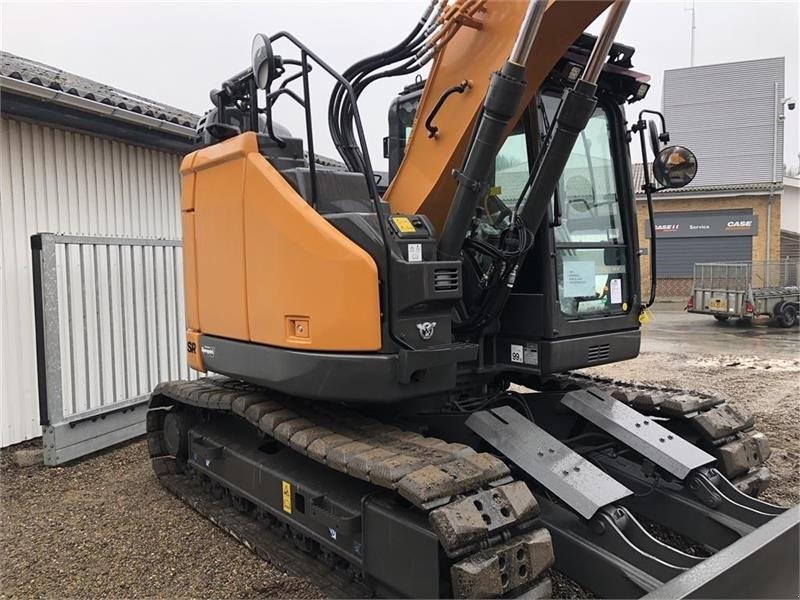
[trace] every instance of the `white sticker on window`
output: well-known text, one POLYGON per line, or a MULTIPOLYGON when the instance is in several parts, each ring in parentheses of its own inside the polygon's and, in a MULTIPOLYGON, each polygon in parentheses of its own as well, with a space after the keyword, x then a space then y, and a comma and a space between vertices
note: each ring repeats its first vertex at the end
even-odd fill
POLYGON ((524 353, 522 345, 517 345, 513 344, 510 346, 511 352, 511 362, 518 363, 524 363, 524 353))
POLYGON ((422 245, 418 243, 413 244, 408 244, 408 262, 422 262, 422 245))
POLYGON ((590 297, 596 295, 595 283, 596 267, 594 261, 564 261, 563 266, 563 293, 564 297, 572 298, 577 297, 590 297))
POLYGON ((611 304, 620 304, 622 301, 622 292, 621 279, 616 278, 611 280, 610 285, 610 298, 611 304))

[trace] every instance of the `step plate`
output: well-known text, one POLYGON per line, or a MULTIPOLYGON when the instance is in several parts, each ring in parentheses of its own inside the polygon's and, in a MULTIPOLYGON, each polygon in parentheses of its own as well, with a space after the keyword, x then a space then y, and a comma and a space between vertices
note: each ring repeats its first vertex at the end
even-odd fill
POLYGON ((466 422, 467 426, 527 473, 586 519, 591 518, 599 508, 615 502, 631 494, 630 490, 609 476, 509 406, 474 413, 466 422))
POLYGON ((568 392, 560 401, 566 406, 674 476, 683 479, 694 469, 715 462, 713 457, 660 425, 650 417, 645 416, 597 388, 568 392))

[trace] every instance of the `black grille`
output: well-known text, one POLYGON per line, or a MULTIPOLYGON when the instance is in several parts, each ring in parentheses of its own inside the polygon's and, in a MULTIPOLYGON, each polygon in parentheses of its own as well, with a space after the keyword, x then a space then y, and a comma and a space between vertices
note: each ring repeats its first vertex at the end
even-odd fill
POLYGON ((590 346, 587 353, 587 358, 588 362, 596 362, 606 360, 610 357, 610 348, 609 344, 600 344, 598 345, 590 346))
POLYGON ((459 280, 459 272, 457 267, 442 267, 434 269, 434 290, 438 292, 453 291, 459 290, 460 283, 459 280))

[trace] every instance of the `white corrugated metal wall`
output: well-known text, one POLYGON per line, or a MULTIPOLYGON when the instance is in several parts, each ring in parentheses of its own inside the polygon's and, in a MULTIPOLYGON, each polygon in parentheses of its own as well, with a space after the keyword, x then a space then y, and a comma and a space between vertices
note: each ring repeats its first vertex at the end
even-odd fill
POLYGON ((687 145, 698 157, 698 173, 690 187, 709 185, 771 183, 774 175, 780 183, 783 167, 783 122, 776 118, 784 113, 779 105, 776 110, 775 96, 784 97, 784 57, 772 58, 694 67, 664 71, 663 109, 672 143, 687 145))
POLYGON ((178 155, 32 123, 3 118, 0 124, 0 278, 2 289, 0 299, 0 447, 41 435, 39 423, 31 265, 30 236, 38 231, 90 235, 149 237, 176 239, 180 236, 178 155))

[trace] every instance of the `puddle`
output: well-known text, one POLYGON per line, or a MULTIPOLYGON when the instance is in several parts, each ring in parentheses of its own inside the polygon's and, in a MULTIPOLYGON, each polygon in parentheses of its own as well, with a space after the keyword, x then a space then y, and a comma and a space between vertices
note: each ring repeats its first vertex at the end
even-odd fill
POLYGON ((756 356, 715 355, 713 356, 703 356, 693 359, 688 359, 687 363, 692 366, 711 369, 726 368, 744 369, 781 372, 800 372, 800 360, 794 359, 767 359, 756 356))

